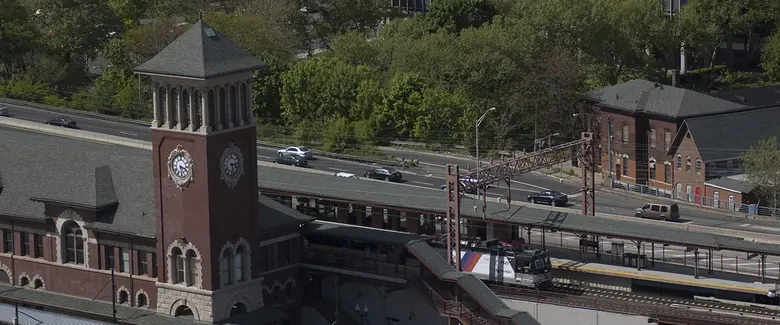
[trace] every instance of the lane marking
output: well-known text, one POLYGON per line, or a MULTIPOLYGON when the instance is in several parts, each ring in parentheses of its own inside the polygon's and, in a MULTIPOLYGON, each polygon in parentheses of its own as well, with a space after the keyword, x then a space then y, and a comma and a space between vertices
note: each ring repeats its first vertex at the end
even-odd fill
POLYGON ((267 159, 274 159, 277 157, 264 156, 259 155, 256 157, 260 158, 267 159))
POLYGON ((423 182, 417 181, 409 181, 412 183, 424 185, 430 186, 434 186, 434 184, 430 183, 423 182))
POLYGON ((347 172, 347 170, 345 169, 338 168, 332 167, 328 167, 328 169, 339 171, 343 172, 347 172))
POLYGON ((139 134, 131 133, 122 131, 118 132, 121 134, 133 136, 137 137, 138 135, 139 134))
POLYGON ((763 230, 775 232, 780 232, 780 228, 771 227, 763 226, 748 224, 741 224, 740 227, 763 230))

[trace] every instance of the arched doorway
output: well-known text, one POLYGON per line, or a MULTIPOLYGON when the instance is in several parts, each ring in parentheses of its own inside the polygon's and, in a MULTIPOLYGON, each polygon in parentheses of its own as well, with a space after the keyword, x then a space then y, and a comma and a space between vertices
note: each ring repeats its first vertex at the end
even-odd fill
POLYGON ((179 306, 175 311, 174 317, 180 317, 190 319, 194 319, 194 315, 192 310, 189 307, 185 306, 179 306))
POLYGON ((231 307, 230 317, 236 316, 237 315, 242 314, 247 312, 247 307, 242 303, 237 303, 231 307))
POLYGON ((9 275, 4 271, 0 270, 0 282, 5 283, 11 283, 9 275))
POLYGON ((695 189, 695 199, 697 204, 702 204, 702 197, 701 188, 697 187, 695 189))

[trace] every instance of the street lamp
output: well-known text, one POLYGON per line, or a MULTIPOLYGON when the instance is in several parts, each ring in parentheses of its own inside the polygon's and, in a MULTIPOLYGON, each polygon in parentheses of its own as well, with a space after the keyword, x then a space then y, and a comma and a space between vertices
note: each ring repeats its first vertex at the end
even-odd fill
POLYGON ((476 121, 475 126, 475 140, 476 152, 477 174, 477 179, 479 179, 480 158, 479 155, 479 133, 478 128, 489 112, 493 111, 497 108, 493 107, 492 107, 485 111, 484 114, 476 121))

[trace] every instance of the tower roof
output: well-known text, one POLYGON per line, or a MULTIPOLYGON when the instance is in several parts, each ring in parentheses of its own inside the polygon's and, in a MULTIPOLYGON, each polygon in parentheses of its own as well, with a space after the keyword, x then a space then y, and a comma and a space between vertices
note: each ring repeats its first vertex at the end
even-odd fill
POLYGON ((265 64, 250 54, 230 40, 217 32, 211 27, 202 21, 198 21, 180 36, 151 59, 137 67, 134 71, 141 74, 152 74, 176 77, 184 77, 204 79, 234 73, 264 68, 265 64))

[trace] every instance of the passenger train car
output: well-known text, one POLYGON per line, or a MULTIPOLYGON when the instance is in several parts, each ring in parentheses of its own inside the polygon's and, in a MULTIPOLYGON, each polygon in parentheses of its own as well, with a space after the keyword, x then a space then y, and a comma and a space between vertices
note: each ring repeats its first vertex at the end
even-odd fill
MULTIPOLYGON (((548 289, 552 284, 551 263, 548 251, 537 249, 525 249, 500 242, 494 239, 482 241, 477 238, 472 240, 461 241, 461 270, 472 274, 484 281, 503 284, 542 289, 548 289)), ((432 246, 439 248, 443 257, 447 256, 441 241, 432 241, 432 246)))

